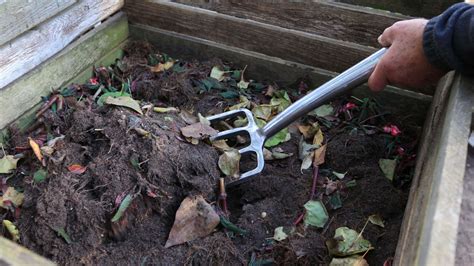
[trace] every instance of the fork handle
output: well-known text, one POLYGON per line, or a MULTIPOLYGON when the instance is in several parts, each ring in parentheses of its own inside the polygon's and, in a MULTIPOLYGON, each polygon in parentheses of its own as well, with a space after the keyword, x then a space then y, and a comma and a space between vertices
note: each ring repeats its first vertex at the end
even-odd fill
POLYGON ((267 124, 262 128, 260 133, 266 138, 269 138, 291 124, 291 123, 334 97, 346 92, 353 88, 358 86, 366 82, 373 71, 376 65, 387 49, 383 48, 345 71, 319 87, 308 94, 291 105, 286 109, 275 117, 267 124))

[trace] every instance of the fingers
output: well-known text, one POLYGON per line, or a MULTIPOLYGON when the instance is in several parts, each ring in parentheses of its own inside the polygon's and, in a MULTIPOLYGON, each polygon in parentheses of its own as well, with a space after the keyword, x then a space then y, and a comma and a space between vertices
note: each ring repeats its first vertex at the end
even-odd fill
POLYGON ((374 91, 379 91, 383 90, 388 83, 388 81, 383 61, 383 57, 382 59, 376 66, 373 72, 369 78, 368 83, 369 88, 374 91))
POLYGON ((384 47, 390 47, 393 42, 395 27, 396 27, 395 24, 390 27, 385 29, 383 33, 377 39, 380 44, 384 47))

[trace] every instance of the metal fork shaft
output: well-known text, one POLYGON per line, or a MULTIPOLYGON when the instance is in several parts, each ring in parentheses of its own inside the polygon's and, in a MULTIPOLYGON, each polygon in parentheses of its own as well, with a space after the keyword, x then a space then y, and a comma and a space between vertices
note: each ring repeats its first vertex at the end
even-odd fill
POLYGON ((261 133, 265 138, 269 138, 301 117, 329 100, 358 86, 366 82, 370 75, 373 71, 377 63, 386 51, 385 47, 370 56, 342 73, 316 89, 290 106, 271 120, 266 126, 261 129, 261 133))

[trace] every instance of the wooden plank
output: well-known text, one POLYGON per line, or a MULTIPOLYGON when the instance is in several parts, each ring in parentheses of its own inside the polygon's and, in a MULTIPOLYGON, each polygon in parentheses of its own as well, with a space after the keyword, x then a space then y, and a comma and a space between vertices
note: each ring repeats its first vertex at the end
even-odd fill
POLYGON ((52 266, 56 264, 38 255, 24 247, 17 244, 0 236, 0 265, 10 266, 19 265, 33 265, 52 266))
POLYGON ((206 1, 192 0, 175 0, 175 2, 191 5, 216 11, 220 13, 271 24, 285 28, 298 30, 336 39, 346 41, 357 43, 368 46, 379 47, 377 39, 384 29, 390 26, 397 21, 409 18, 408 17, 383 11, 331 2, 311 1, 306 1, 290 2, 286 0, 270 1, 211 0, 206 1))
POLYGON ((76 0, 59 0, 55 1, 45 0, 38 0, 34 1, 26 0, 17 0, 15 1, 4 1, 0 3, 0 17, 3 17, 0 21, 0 45, 2 45, 15 37, 57 14, 63 10, 76 2, 76 0))
POLYGON ((36 28, 27 32, 8 43, 0 47, 0 90, 8 84, 23 75, 34 69, 40 64, 55 54, 59 52, 80 35, 91 29, 94 25, 101 21, 120 9, 123 5, 124 0, 106 0, 102 1, 92 0, 82 0, 70 8, 66 11, 43 23, 36 28))
POLYGON ((109 52, 128 37, 128 25, 126 17, 122 12, 115 15, 90 32, 80 38, 60 53, 29 73, 24 77, 0 91, 0 106, 2 106, 2 114, 0 117, 0 129, 3 128, 40 102, 40 96, 46 95, 53 89, 58 88, 66 81, 82 73, 88 67, 109 52))
POLYGON ((451 72, 440 84, 435 95, 424 129, 422 145, 418 153, 418 158, 407 207, 395 258, 394 265, 455 265, 456 241, 459 217, 461 208, 463 181, 467 152, 468 140, 472 112, 471 108, 474 104, 474 81, 460 75, 455 76, 451 72))
POLYGON ((425 17, 430 18, 438 15, 441 13, 451 5, 460 2, 460 1, 455 0, 392 0, 335 0, 337 1, 356 5, 367 6, 379 9, 391 11, 401 13, 407 15, 418 17, 425 17))
POLYGON ((296 30, 287 29, 277 26, 222 14, 207 10, 175 3, 158 1, 132 0, 127 2, 125 7, 131 23, 148 25, 166 30, 204 39, 247 50, 256 52, 331 71, 340 72, 348 68, 374 52, 374 48, 350 43, 296 30))
MULTIPOLYGON (((276 82, 281 88, 292 87, 296 88, 298 84, 298 80, 304 79, 308 86, 315 88, 337 75, 336 73, 294 62, 222 44, 203 39, 142 25, 130 25, 130 29, 131 39, 140 39, 149 41, 156 46, 159 50, 168 54, 175 58, 207 60, 214 57, 230 62, 236 67, 242 68, 246 66, 246 77, 255 80, 276 82)), ((417 93, 403 90, 393 87, 389 87, 380 93, 374 94, 365 86, 361 86, 353 90, 352 94, 358 97, 374 97, 389 111, 414 123, 419 125, 423 124, 432 97, 417 93)))

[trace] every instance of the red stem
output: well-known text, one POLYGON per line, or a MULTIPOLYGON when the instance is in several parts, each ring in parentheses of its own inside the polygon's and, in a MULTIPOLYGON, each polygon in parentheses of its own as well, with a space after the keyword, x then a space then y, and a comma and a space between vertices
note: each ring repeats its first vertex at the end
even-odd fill
POLYGON ((313 165, 313 180, 311 192, 309 200, 313 200, 314 197, 316 192, 316 188, 318 176, 319 170, 319 166, 315 165, 314 167, 313 165))

